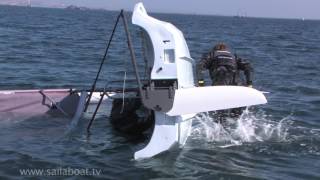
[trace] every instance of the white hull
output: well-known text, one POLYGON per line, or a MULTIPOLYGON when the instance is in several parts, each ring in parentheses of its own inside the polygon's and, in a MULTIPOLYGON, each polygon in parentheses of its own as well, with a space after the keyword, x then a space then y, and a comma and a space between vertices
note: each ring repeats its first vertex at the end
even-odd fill
POLYGON ((135 159, 140 159, 149 158, 161 153, 177 147, 182 147, 186 143, 187 139, 191 132, 192 123, 192 119, 194 116, 194 114, 188 115, 171 117, 162 113, 156 112, 155 115, 156 120, 154 129, 153 134, 150 141, 147 146, 143 149, 135 153, 134 156, 135 159))
POLYGON ((267 101, 263 93, 251 88, 235 86, 195 87, 193 73, 193 60, 190 55, 188 47, 182 32, 169 23, 158 20, 148 15, 142 3, 138 3, 133 10, 132 23, 140 27, 144 33, 143 41, 147 50, 147 59, 150 63, 151 75, 151 81, 157 82, 157 80, 164 81, 170 80, 176 83, 173 99, 167 97, 160 93, 156 96, 153 96, 152 103, 144 99, 146 101, 145 105, 151 109, 155 109, 155 128, 151 139, 148 145, 143 149, 135 153, 135 159, 149 158, 175 147, 184 145, 191 131, 192 123, 192 119, 197 113, 209 111, 220 110, 261 104, 265 104, 267 101), (163 101, 172 102, 170 105, 163 103, 163 101))
MULTIPOLYGON (((166 22, 161 21, 149 16, 144 8, 142 3, 139 3, 135 6, 132 18, 132 23, 140 27, 145 33, 144 42, 146 43, 148 60, 152 65, 151 80, 171 79, 175 80, 176 79, 178 83, 178 89, 190 87, 194 87, 193 70, 193 61, 190 55, 188 47, 181 31, 171 24, 166 22)), ((191 132, 192 123, 192 119, 195 115, 195 113, 189 113, 189 115, 183 115, 169 116, 166 112, 155 111, 155 125, 153 134, 150 141, 146 147, 135 153, 134 158, 137 159, 149 158, 166 151, 174 147, 180 147, 185 144, 191 132)))

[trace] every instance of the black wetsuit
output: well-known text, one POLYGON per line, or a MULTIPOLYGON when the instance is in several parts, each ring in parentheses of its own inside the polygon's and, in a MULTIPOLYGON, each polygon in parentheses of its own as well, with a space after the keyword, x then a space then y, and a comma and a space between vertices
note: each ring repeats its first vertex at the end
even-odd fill
POLYGON ((205 54, 197 65, 197 74, 198 80, 203 80, 203 70, 209 70, 209 73, 212 80, 212 85, 252 85, 252 74, 253 70, 249 62, 237 57, 233 56, 230 52, 226 51, 216 51, 212 53, 205 54), (240 75, 240 71, 243 71, 246 79, 245 83, 242 82, 240 75))

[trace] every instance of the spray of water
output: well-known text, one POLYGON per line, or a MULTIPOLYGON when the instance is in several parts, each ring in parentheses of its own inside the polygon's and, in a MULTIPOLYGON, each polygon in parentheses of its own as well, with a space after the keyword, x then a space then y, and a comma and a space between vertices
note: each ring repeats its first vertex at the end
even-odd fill
POLYGON ((274 141, 278 142, 287 141, 288 133, 291 121, 289 116, 279 121, 273 121, 269 119, 267 115, 262 111, 256 112, 258 113, 250 112, 247 108, 240 117, 236 118, 226 118, 224 122, 220 122, 211 115, 212 114, 206 113, 197 114, 194 127, 192 134, 194 138, 203 138, 209 142, 213 142, 221 147, 225 147, 237 145, 240 145, 247 142, 253 142, 274 141))

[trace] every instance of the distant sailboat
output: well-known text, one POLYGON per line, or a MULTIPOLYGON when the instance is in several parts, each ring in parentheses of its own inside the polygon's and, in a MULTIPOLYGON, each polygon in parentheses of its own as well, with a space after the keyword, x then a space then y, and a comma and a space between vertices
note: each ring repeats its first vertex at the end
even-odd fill
POLYGON ((247 18, 247 12, 243 12, 239 10, 237 14, 238 15, 232 16, 235 18, 247 18))
POLYGON ((31 0, 28 0, 28 7, 32 7, 31 4, 31 0))

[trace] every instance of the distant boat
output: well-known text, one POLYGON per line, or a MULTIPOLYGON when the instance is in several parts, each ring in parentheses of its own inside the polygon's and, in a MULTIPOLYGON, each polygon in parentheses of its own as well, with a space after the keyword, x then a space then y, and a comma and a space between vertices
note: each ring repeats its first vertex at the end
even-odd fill
POLYGON ((64 9, 71 10, 91 10, 88 8, 84 7, 80 7, 72 5, 69 6, 64 9))
POLYGON ((242 13, 241 11, 238 11, 237 15, 233 16, 235 18, 247 18, 247 13, 246 12, 242 13))

